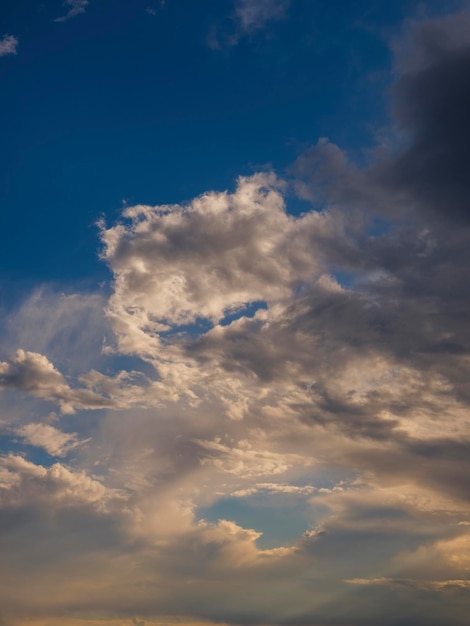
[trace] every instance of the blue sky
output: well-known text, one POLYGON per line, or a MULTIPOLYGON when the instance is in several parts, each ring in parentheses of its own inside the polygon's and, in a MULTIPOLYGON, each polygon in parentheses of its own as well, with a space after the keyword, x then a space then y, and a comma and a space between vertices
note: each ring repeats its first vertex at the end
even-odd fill
POLYGON ((383 88, 390 82, 390 52, 386 42, 404 17, 417 11, 410 2, 346 2, 338 4, 300 1, 280 19, 270 20, 252 32, 239 32, 237 45, 223 42, 239 28, 231 1, 196 3, 184 0, 163 5, 149 2, 91 2, 84 13, 59 24, 53 20, 65 12, 60 2, 7 2, 2 9, 2 28, 18 37, 18 54, 3 58, 0 70, 4 97, 2 101, 2 229, 10 234, 2 247, 2 272, 20 279, 24 274, 39 280, 81 279, 100 271, 96 256, 96 231, 92 226, 101 214, 114 218, 124 202, 157 204, 185 201, 209 189, 233 188, 235 177, 271 166, 283 172, 303 150, 324 135, 351 151, 361 151, 384 120, 383 88), (15 226, 19 210, 30 227, 19 231, 15 226), (209 46, 212 32, 221 39, 219 50, 209 46), (31 253, 26 257, 22 252, 24 245, 31 253))
POLYGON ((151 626, 176 623, 268 626, 466 626, 470 561, 469 449, 469 200, 470 14, 466 2, 279 0, 77 0, 17 1, 0 6, 0 341, 0 540, 6 548, 0 567, 0 626, 151 626))

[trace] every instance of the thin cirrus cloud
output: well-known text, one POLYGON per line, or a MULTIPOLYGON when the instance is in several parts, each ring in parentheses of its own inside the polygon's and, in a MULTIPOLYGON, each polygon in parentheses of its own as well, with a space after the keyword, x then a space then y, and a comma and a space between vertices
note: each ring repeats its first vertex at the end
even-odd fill
POLYGON ((54 22, 63 22, 76 16, 85 13, 87 9, 89 4, 89 0, 65 0, 64 5, 68 12, 65 15, 55 19, 54 22))
POLYGON ((297 217, 288 213, 288 183, 269 172, 240 178, 234 192, 209 192, 183 205, 137 206, 126 209, 117 224, 100 223, 101 254, 114 276, 108 299, 34 296, 22 306, 14 341, 30 343, 0 363, 1 387, 32 396, 39 415, 44 404, 62 408, 63 430, 7 410, 12 433, 57 458, 51 466, 11 453, 0 459, 2 517, 7 538, 0 568, 6 582, 0 589, 1 606, 14 625, 60 615, 78 625, 83 615, 112 624, 163 623, 168 615, 187 623, 326 624, 464 626, 468 618, 470 422, 468 307, 470 303, 468 193, 462 137, 466 135, 468 48, 458 33, 470 20, 465 12, 456 17, 409 23, 403 47, 412 53, 404 63, 394 41, 399 75, 392 92, 397 124, 404 132, 393 152, 378 151, 373 162, 362 169, 350 163, 341 148, 324 139, 300 156, 291 169, 294 189, 317 208, 297 217), (302 499, 307 528, 300 536, 266 547, 261 535, 293 500, 302 499), (88 347, 98 338, 86 328, 90 318, 107 334, 103 354, 80 355, 80 345, 68 337, 82 324, 88 347), (76 346, 85 373, 67 376, 67 346, 76 346), (225 518, 201 519, 199 512, 229 501, 225 518), (32 323, 47 328, 41 343, 28 333, 32 323), (48 306, 55 314, 60 342, 47 322, 48 306), (248 516, 242 524, 229 510, 248 516), (57 368, 44 353, 53 349, 57 368))
POLYGON ((235 16, 240 28, 242 32, 249 33, 263 27, 269 22, 273 20, 281 19, 285 16, 291 0, 235 0, 235 16))
POLYGON ((17 49, 19 41, 16 37, 11 35, 5 34, 0 40, 0 56, 17 55, 17 49))
POLYGON ((220 26, 214 26, 208 37, 208 43, 210 47, 217 49, 227 46, 229 47, 237 45, 242 38, 253 35, 267 27, 270 23, 281 20, 286 17, 290 4, 290 0, 234 0, 233 11, 231 16, 232 28, 226 31, 220 26))

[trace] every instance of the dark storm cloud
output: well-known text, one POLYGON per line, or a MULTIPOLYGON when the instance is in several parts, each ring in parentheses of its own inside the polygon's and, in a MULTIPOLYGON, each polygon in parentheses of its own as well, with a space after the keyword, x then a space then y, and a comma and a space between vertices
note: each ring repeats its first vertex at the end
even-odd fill
POLYGON ((378 177, 393 192, 406 192, 412 204, 425 213, 431 211, 440 217, 467 224, 470 218, 470 41, 470 17, 465 13, 446 20, 425 22, 413 27, 414 47, 409 63, 394 89, 394 110, 398 124, 407 136, 407 146, 390 163, 386 164, 378 177))
POLYGON ((445 18, 410 23, 405 38, 398 39, 393 43, 398 77, 391 90, 391 108, 395 124, 393 141, 398 144, 393 151, 381 148, 370 167, 362 170, 350 163, 342 150, 324 139, 299 158, 293 169, 299 192, 319 205, 339 205, 350 212, 358 208, 393 219, 411 218, 418 212, 418 219, 429 225, 443 224, 449 229, 449 221, 458 225, 467 224, 470 216, 470 20, 468 11, 445 18))

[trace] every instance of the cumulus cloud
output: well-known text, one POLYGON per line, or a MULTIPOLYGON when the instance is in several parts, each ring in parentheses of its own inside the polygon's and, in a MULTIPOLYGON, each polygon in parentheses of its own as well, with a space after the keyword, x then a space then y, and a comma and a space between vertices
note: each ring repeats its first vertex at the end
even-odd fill
POLYGON ((0 40, 0 56, 15 55, 17 54, 18 40, 15 36, 5 34, 0 40))
POLYGON ((127 220, 110 228, 102 227, 103 256, 115 275, 114 290, 108 313, 120 341, 120 349, 129 352, 151 352, 159 349, 158 335, 173 328, 205 320, 214 323, 254 302, 262 301, 273 302, 287 297, 296 285, 315 276, 321 266, 321 252, 312 255, 313 239, 331 237, 333 232, 342 228, 324 215, 312 213, 298 219, 288 215, 280 189, 283 184, 270 174, 258 174, 250 178, 241 178, 234 193, 207 193, 183 208, 179 205, 158 207, 137 206, 124 210, 123 217, 127 220))
POLYGON ((89 505, 103 511, 108 510, 108 505, 115 500, 122 502, 123 496, 117 491, 108 490, 101 482, 81 471, 74 471, 59 463, 46 467, 32 463, 20 456, 10 454, 0 459, 1 477, 1 506, 5 508, 31 506, 41 506, 62 508, 89 505))
MULTIPOLYGON (((460 478, 468 450, 468 325, 466 317, 468 294, 468 233, 459 212, 465 208, 465 180, 459 187, 457 162, 449 170, 434 164, 463 140, 452 130, 462 116, 449 113, 464 102, 460 69, 466 54, 463 35, 451 45, 451 21, 415 24, 409 31, 417 48, 437 30, 445 46, 431 45, 432 55, 421 53, 403 69, 395 87, 396 119, 407 131, 406 139, 389 153, 379 152, 371 166, 361 169, 350 163, 341 149, 324 139, 301 157, 293 169, 297 191, 318 209, 297 219, 287 214, 281 184, 269 174, 241 180, 234 194, 207 194, 185 207, 136 207, 127 211, 121 224, 103 230, 104 254, 116 278, 108 313, 119 338, 119 349, 146 356, 159 371, 161 389, 175 386, 174 372, 183 375, 185 389, 192 388, 195 415, 218 397, 217 407, 232 406, 226 438, 209 434, 223 428, 206 423, 210 432, 190 440, 202 479, 224 495, 244 500, 257 493, 302 495, 308 499, 318 523, 282 556, 284 571, 302 572, 311 558, 322 570, 324 589, 333 586, 336 598, 346 571, 349 581, 408 581, 403 607, 415 605, 419 591, 463 587, 451 581, 465 581, 465 559, 456 560, 456 553, 465 554, 466 527, 459 522, 468 516, 468 489, 460 478), (324 485, 311 477, 321 471, 346 474, 348 481, 324 485), (296 474, 311 478, 304 487, 287 482, 296 474), (258 482, 274 474, 283 482, 258 482), (259 310, 248 315, 247 304, 259 310), (377 233, 376 217, 384 223, 377 233)), ((298 598, 296 622, 340 623, 348 618, 367 625, 383 618, 378 607, 385 597, 371 596, 366 615, 347 590, 348 616, 326 601, 320 613, 304 598, 298 598)), ((257 604, 249 618, 232 608, 227 597, 225 606, 210 613, 210 619, 266 621, 285 620, 257 604)), ((458 615, 444 602, 432 620, 460 624, 458 615)), ((378 585, 388 594, 396 594, 396 586, 378 585)), ((207 618, 209 614, 191 604, 192 611, 207 618)), ((193 504, 208 498, 201 489, 193 504)))

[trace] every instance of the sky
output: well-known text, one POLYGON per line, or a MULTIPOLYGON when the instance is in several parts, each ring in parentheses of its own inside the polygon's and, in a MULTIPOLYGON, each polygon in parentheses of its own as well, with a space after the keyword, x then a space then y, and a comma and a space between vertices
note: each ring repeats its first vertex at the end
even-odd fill
POLYGON ((463 1, 305 0, 15 0, 0 5, 0 626, 467 626, 470 609, 470 104, 470 6, 463 1))

